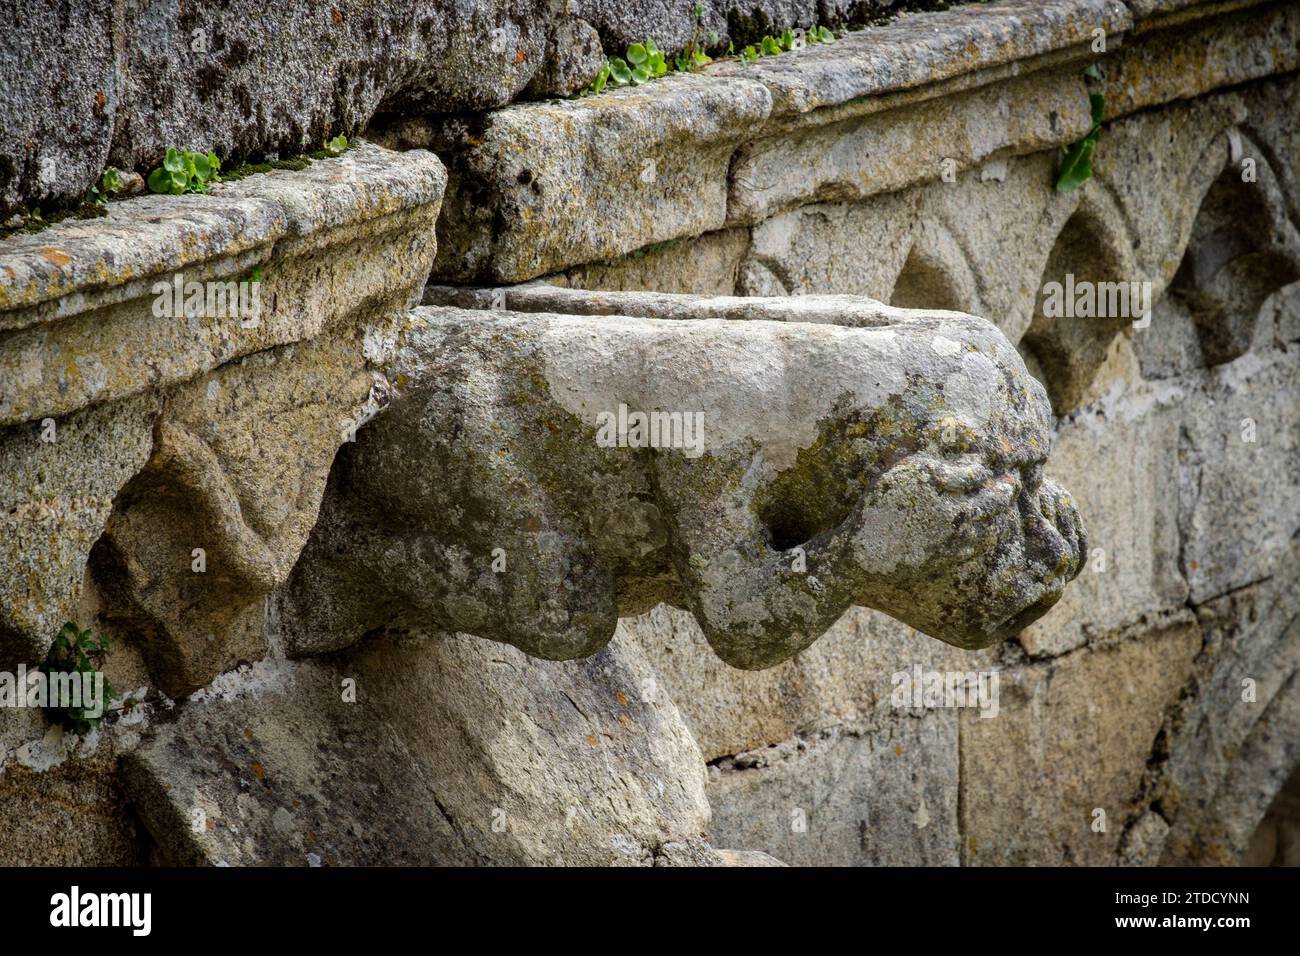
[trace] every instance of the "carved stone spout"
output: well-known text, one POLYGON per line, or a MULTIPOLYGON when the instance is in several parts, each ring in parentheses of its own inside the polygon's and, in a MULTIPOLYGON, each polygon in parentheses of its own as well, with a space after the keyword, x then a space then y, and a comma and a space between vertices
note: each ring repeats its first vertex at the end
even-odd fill
POLYGON ((295 654, 333 650, 382 625, 424 624, 510 643, 540 658, 565 659, 590 655, 610 641, 618 619, 666 602, 692 611, 717 655, 740 669, 772 667, 814 642, 852 603, 879 609, 949 644, 976 649, 1013 635, 1049 609, 1086 560, 1086 532, 1068 493, 1043 476, 1052 426, 1047 398, 1004 335, 984 319, 958 313, 893 309, 859 298, 713 299, 668 295, 596 294, 533 287, 502 293, 455 293, 466 303, 492 302, 506 309, 422 308, 411 313, 387 372, 393 388, 391 404, 339 457, 316 529, 280 603, 283 624, 295 654))

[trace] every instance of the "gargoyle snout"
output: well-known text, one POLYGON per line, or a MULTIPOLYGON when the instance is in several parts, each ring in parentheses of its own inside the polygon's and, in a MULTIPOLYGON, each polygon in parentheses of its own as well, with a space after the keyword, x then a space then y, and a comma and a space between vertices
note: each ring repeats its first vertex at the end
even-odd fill
POLYGON ((1027 486, 1023 494, 1031 499, 1024 511, 1027 556, 1046 584, 1057 584, 1061 587, 1077 576, 1086 562, 1088 548, 1087 533, 1077 506, 1069 493, 1050 479, 1044 479, 1036 490, 1027 486))

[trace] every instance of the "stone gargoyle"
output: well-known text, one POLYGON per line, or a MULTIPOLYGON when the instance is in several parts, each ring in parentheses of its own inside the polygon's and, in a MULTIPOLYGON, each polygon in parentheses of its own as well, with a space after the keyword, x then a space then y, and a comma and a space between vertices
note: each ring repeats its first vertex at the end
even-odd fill
POLYGON ((692 611, 716 654, 733 666, 752 670, 778 664, 814 642, 852 603, 877 609, 950 644, 977 649, 1013 635, 1051 608, 1086 560, 1086 532, 1070 495, 1043 475, 1052 428, 1049 402, 1013 347, 991 322, 961 313, 894 309, 859 298, 746 299, 572 292, 531 287, 487 308, 426 307, 411 312, 388 368, 391 404, 339 455, 316 528, 279 602, 279 617, 293 655, 332 651, 381 626, 431 626, 510 643, 542 659, 569 659, 593 654, 612 638, 618 619, 665 602, 692 611))

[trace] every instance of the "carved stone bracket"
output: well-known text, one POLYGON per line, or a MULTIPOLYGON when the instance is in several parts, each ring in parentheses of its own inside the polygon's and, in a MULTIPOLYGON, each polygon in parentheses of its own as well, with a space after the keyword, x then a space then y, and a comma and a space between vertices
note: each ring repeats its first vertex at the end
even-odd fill
POLYGON ((874 607, 951 644, 977 649, 1012 635, 1050 608, 1086 559, 1086 533, 1070 496, 1043 475, 1052 421, 1044 390, 996 326, 967 314, 890 308, 866 299, 839 296, 761 299, 606 293, 527 287, 507 291, 431 290, 430 298, 501 305, 502 309, 421 308, 409 315, 387 374, 395 389, 390 407, 340 457, 318 523, 282 599, 281 618, 297 655, 336 649, 385 624, 423 624, 504 641, 542 658, 589 656, 610 641, 618 619, 666 602, 693 611, 716 653, 733 666, 757 670, 785 660, 815 641, 852 603, 874 607))
POLYGON ((39 234, 8 239, 0 256, 0 570, 0 668, 41 661, 61 623, 79 617, 88 565, 103 594, 98 609, 140 639, 153 679, 171 696, 189 693, 240 661, 265 656, 264 597, 286 579, 314 522, 334 453, 372 410, 377 359, 418 295, 434 256, 433 230, 446 177, 436 157, 418 150, 399 155, 364 143, 338 158, 219 185, 206 195, 145 197, 112 204, 103 219, 63 222, 39 234))

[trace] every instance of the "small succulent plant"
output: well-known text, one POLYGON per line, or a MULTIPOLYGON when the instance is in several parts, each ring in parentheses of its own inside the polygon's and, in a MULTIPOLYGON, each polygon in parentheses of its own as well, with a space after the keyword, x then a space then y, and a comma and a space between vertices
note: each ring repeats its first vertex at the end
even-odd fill
MULTIPOLYGON (((808 43, 835 43, 835 35, 831 30, 823 26, 814 26, 804 30, 785 29, 779 36, 765 36, 756 44, 747 45, 737 54, 743 62, 752 62, 761 57, 774 56, 800 48, 808 43)), ((729 52, 733 52, 734 48, 729 48, 729 52)))
POLYGON ((220 161, 214 153, 199 153, 167 147, 163 164, 150 172, 146 181, 149 189, 155 193, 179 195, 186 193, 205 193, 210 183, 219 182, 220 161))
MULTIPOLYGON (((699 29, 697 35, 682 53, 668 61, 653 39, 630 45, 624 57, 610 57, 582 95, 598 94, 611 87, 637 86, 671 71, 694 72, 714 61, 706 52, 699 29)), ((733 44, 728 44, 727 55, 737 56, 743 61, 753 61, 762 56, 772 56, 798 48, 807 43, 830 43, 836 40, 834 33, 824 26, 815 26, 805 30, 786 29, 778 36, 765 36, 757 45, 750 45, 737 52, 733 44)), ((692 13, 698 22, 702 22, 703 8, 698 3, 692 13)), ((709 40, 716 47, 718 40, 717 33, 712 33, 709 40)))
POLYGON ((110 166, 104 170, 96 184, 92 186, 86 194, 84 201, 88 203, 100 205, 106 204, 112 195, 122 190, 126 184, 120 171, 116 167, 110 166))

